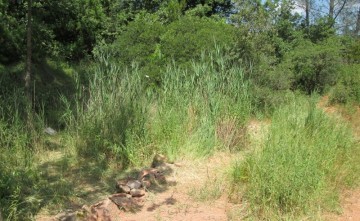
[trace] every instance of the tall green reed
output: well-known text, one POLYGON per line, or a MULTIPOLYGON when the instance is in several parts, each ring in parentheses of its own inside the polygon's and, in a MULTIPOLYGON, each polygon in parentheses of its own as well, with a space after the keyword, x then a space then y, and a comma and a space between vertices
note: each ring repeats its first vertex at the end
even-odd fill
MULTIPOLYGON (((32 136, 38 136, 36 132, 28 130, 24 116, 23 108, 26 101, 22 90, 18 90, 14 89, 12 92, 2 93, 0 95, 0 172, 0 208, 6 220, 19 220, 23 211, 31 204, 26 199, 29 194, 29 189, 36 176, 34 173, 34 153, 37 149, 32 136)), ((37 121, 35 125, 39 124, 37 121)))
POLYGON ((210 153, 217 147, 222 146, 218 142, 217 132, 220 123, 227 118, 232 118, 240 127, 248 119, 252 111, 251 100, 252 98, 249 92, 250 83, 244 79, 243 71, 240 67, 234 66, 228 61, 220 49, 218 49, 212 53, 203 54, 200 61, 193 63, 191 68, 185 70, 170 66, 163 75, 163 88, 160 101, 161 110, 159 110, 164 119, 169 119, 169 124, 177 128, 176 134, 180 143, 174 146, 175 152, 180 151, 179 148, 184 148, 184 151, 202 155, 210 153), (186 148, 187 145, 192 148, 186 148), (177 122, 173 118, 179 120, 177 122))
POLYGON ((130 163, 136 165, 151 158, 154 153, 159 152, 165 153, 171 158, 190 152, 202 155, 210 153, 217 147, 221 147, 217 134, 219 122, 226 118, 232 119, 232 123, 242 125, 251 114, 251 96, 249 92, 250 83, 244 79, 242 69, 231 64, 225 57, 221 49, 211 53, 204 53, 200 61, 194 61, 192 67, 186 69, 176 67, 176 64, 171 64, 161 75, 161 81, 159 86, 155 88, 150 84, 151 79, 134 65, 129 69, 121 67, 110 59, 107 55, 98 54, 98 63, 90 74, 86 89, 79 91, 76 100, 72 113, 68 118, 76 122, 74 128, 78 131, 79 139, 78 149, 81 154, 102 159, 118 159, 125 165, 130 163))

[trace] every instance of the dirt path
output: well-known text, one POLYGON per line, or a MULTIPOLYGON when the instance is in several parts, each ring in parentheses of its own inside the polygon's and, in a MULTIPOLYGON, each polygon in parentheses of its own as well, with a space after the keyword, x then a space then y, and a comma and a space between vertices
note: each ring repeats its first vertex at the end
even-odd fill
MULTIPOLYGON (((118 210, 117 207, 110 207, 111 220, 118 220, 129 221, 144 220, 151 221, 164 220, 179 221, 204 220, 208 221, 213 220, 219 221, 232 220, 239 220, 245 212, 241 205, 235 204, 229 202, 229 188, 228 175, 233 162, 242 158, 244 151, 238 153, 222 152, 216 152, 212 157, 194 160, 184 159, 178 161, 174 164, 169 164, 172 170, 166 176, 167 184, 154 188, 150 188, 145 197, 143 206, 134 212, 118 210)), ((256 146, 264 138, 264 134, 267 130, 269 122, 264 122, 253 120, 248 123, 247 132, 252 146, 256 146)), ((60 220, 53 216, 46 215, 46 210, 42 215, 38 214, 36 220, 45 221, 49 221, 60 220)), ((83 190, 89 184, 79 181, 76 186, 80 184, 83 190)), ((97 197, 98 201, 109 197, 103 194, 103 197, 97 197)), ((56 154, 57 160, 59 154, 56 154)), ((55 159, 55 157, 50 158, 55 159)))
MULTIPOLYGON (((150 188, 144 198, 144 202, 143 206, 135 211, 126 211, 120 210, 115 206, 106 207, 110 215, 107 220, 136 221, 140 220, 153 221, 184 221, 182 220, 191 221, 192 220, 197 221, 204 220, 209 221, 213 220, 215 221, 236 220, 241 210, 241 205, 231 204, 228 199, 228 188, 226 180, 227 172, 232 162, 237 156, 235 154, 218 152, 210 158, 193 160, 181 160, 174 164, 168 164, 171 168, 170 172, 166 175, 166 184, 150 188)), ((51 216, 44 214, 39 214, 34 220, 43 221, 73 220, 65 213, 63 212, 55 216, 51 216)), ((99 203, 103 199, 108 198, 108 196, 98 197, 99 203)), ((74 211, 70 211, 69 214, 74 214, 74 211)), ((96 220, 104 220, 102 219, 93 219, 96 220)))
POLYGON ((144 205, 141 209, 135 213, 127 212, 122 212, 121 216, 123 221, 140 220, 150 220, 148 221, 163 220, 179 221, 188 220, 214 220, 218 221, 227 220, 232 208, 237 206, 228 202, 225 179, 224 175, 230 164, 234 156, 224 153, 218 153, 206 161, 202 160, 191 161, 187 160, 180 161, 177 165, 172 167, 172 172, 167 178, 168 185, 166 190, 162 192, 149 192, 144 205))
POLYGON ((343 213, 339 216, 337 218, 338 221, 359 221, 360 219, 360 189, 356 189, 358 190, 348 191, 344 192, 342 197, 343 213))
MULTIPOLYGON (((167 177, 168 185, 166 190, 149 192, 144 205, 140 210, 133 213, 129 212, 121 212, 120 216, 123 221, 135 221, 140 220, 155 221, 159 220, 164 221, 203 221, 212 221, 239 220, 244 214, 244 209, 242 205, 229 202, 229 188, 227 180, 230 167, 234 161, 242 158, 243 152, 237 154, 226 152, 218 152, 213 156, 207 159, 189 160, 183 160, 172 166, 172 172, 167 177)), ((264 122, 256 120, 249 121, 246 131, 252 146, 256 146, 265 138, 270 122, 264 122)))

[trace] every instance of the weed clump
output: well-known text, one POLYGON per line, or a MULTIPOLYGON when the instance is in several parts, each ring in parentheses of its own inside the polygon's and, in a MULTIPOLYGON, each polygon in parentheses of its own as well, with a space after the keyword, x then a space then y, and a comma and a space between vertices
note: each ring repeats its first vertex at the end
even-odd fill
POLYGON ((233 192, 243 196, 243 200, 248 203, 255 217, 270 218, 299 217, 303 215, 312 215, 319 211, 335 209, 337 204, 339 189, 344 186, 351 184, 356 173, 354 165, 356 161, 353 156, 360 150, 355 147, 351 132, 346 125, 325 115, 322 111, 317 109, 314 101, 310 104, 302 99, 296 98, 291 104, 281 107, 274 113, 269 133, 260 150, 254 151, 243 161, 233 166, 232 174, 233 192))

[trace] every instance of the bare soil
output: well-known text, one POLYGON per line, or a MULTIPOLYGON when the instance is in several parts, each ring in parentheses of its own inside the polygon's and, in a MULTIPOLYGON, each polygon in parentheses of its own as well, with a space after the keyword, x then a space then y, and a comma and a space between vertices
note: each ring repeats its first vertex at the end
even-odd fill
MULTIPOLYGON (((145 196, 143 206, 133 211, 123 211, 113 207, 109 207, 112 220, 145 220, 149 221, 156 220, 188 221, 195 220, 214 220, 218 221, 227 220, 239 220, 246 212, 242 205, 229 202, 229 189, 227 179, 228 172, 233 161, 241 159, 244 152, 234 153, 228 152, 218 152, 209 158, 197 159, 182 159, 171 165, 171 170, 166 175, 167 183, 150 189, 145 196)), ((254 145, 260 142, 268 128, 269 122, 264 122, 256 120, 251 120, 246 129, 249 141, 254 145)), ((99 196, 104 191, 92 190, 91 186, 91 182, 85 182, 78 176, 75 189, 90 189, 85 192, 96 197, 98 202, 108 197, 107 194, 99 196)), ((44 221, 52 221, 57 220, 55 215, 47 215, 49 211, 45 210, 38 214, 35 220, 44 221)), ((62 154, 55 151, 50 153, 51 157, 45 157, 44 163, 48 164, 47 160, 60 160, 62 154)), ((74 209, 82 208, 78 200, 75 200, 78 202, 74 209)), ((84 199, 92 204, 97 203, 92 200, 84 199)), ((71 171, 71 175, 78 171, 71 171)), ((72 179, 74 177, 67 177, 72 179)))
POLYGON ((229 166, 233 158, 230 154, 222 153, 218 153, 206 161, 206 163, 202 160, 188 161, 190 160, 183 160, 172 167, 173 171, 167 178, 167 188, 163 191, 159 187, 159 191, 155 190, 149 192, 144 205, 139 211, 133 212, 122 212, 121 216, 123 220, 127 221, 136 220, 170 220, 174 221, 193 220, 215 220, 217 221, 228 220, 228 214, 230 210, 237 206, 228 202, 228 199, 223 175, 225 171, 229 166))
POLYGON ((350 190, 343 192, 342 197, 342 201, 341 199, 342 205, 343 213, 337 217, 336 217, 338 221, 359 221, 360 219, 360 189, 356 189, 358 190, 350 190))
MULTIPOLYGON (((151 188, 144 197, 144 201, 143 206, 132 211, 128 211, 120 210, 116 207, 108 207, 111 221, 118 220, 127 221, 148 220, 146 221, 168 220, 175 221, 208 220, 225 221, 236 212, 241 210, 241 205, 231 204, 228 199, 228 193, 226 183, 226 172, 236 156, 230 153, 222 153, 220 152, 209 158, 192 160, 188 159, 181 160, 174 164, 170 164, 172 169, 166 175, 167 184, 158 185, 151 188)), ((53 215, 39 214, 35 219, 41 221, 55 221, 59 215, 55 216, 53 215)), ((102 196, 98 200, 107 198, 109 196, 102 196)))

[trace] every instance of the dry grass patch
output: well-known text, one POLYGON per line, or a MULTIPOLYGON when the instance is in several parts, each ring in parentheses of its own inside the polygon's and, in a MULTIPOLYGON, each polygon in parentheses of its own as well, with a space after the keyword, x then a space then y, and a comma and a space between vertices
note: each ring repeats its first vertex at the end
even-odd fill
POLYGON ((248 142, 247 132, 247 128, 239 123, 236 118, 226 118, 219 121, 216 126, 216 138, 225 148, 226 149, 231 151, 235 151, 247 146, 248 142))

